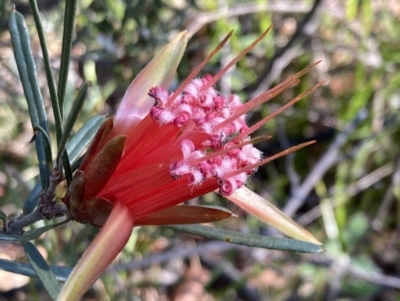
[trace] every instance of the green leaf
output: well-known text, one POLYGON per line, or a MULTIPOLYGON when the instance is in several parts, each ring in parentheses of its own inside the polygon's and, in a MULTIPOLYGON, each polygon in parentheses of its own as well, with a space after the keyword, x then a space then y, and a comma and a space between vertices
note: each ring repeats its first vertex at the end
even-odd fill
POLYGON ((55 276, 47 264, 45 260, 37 249, 32 243, 28 242, 22 242, 26 254, 31 264, 37 275, 43 284, 46 290, 49 294, 52 299, 56 300, 60 292, 61 287, 55 276))
MULTIPOLYGON (((14 54, 21 82, 23 86, 24 92, 28 105, 29 112, 32 124, 32 127, 39 126, 44 129, 48 134, 47 118, 42 97, 38 83, 36 72, 36 68, 31 50, 28 32, 22 15, 15 11, 11 14, 9 25, 14 54)), ((46 145, 44 142, 42 134, 39 132, 35 140, 37 155, 39 163, 40 176, 42 184, 42 187, 47 188, 49 184, 50 173, 48 165, 46 163, 46 145)))
MULTIPOLYGON (((30 277, 37 277, 37 275, 31 264, 18 262, 2 259, 0 259, 0 269, 10 272, 23 275, 30 277)), ((62 266, 50 266, 51 271, 53 272, 57 280, 61 281, 65 281, 68 277, 72 270, 71 268, 62 266)))
POLYGON ((24 81, 24 94, 28 93, 29 97, 28 101, 32 101, 30 105, 36 109, 38 120, 38 125, 44 128, 48 134, 47 121, 47 117, 42 96, 38 82, 35 63, 31 48, 29 34, 26 27, 23 15, 15 11, 11 14, 10 21, 10 31, 12 39, 12 42, 20 76, 23 75, 23 78, 20 79, 24 81), (21 67, 25 67, 27 70, 21 70, 21 67))
POLYGON ((68 218, 62 222, 45 226, 37 229, 30 230, 26 232, 22 235, 16 235, 0 233, 0 240, 9 241, 21 242, 25 242, 36 239, 49 230, 60 226, 65 224, 70 221, 70 218, 68 218))
POLYGON ((42 23, 40 17, 40 15, 36 0, 29 0, 36 26, 41 46, 46 74, 50 97, 52 105, 53 113, 55 121, 57 144, 58 144, 61 138, 62 134, 62 126, 63 128, 61 113, 58 100, 56 89, 55 81, 52 70, 51 66, 50 57, 48 52, 47 45, 44 32, 42 23))
POLYGON ((43 142, 45 146, 44 150, 45 152, 46 162, 49 168, 51 168, 52 162, 52 154, 50 137, 47 135, 46 130, 39 126, 34 126, 34 130, 40 132, 43 136, 43 142))
POLYGON ((88 88, 90 87, 91 83, 89 82, 85 82, 81 88, 78 95, 76 100, 69 115, 64 128, 64 132, 61 140, 59 144, 58 152, 57 157, 57 164, 59 165, 61 157, 64 152, 65 148, 71 132, 80 113, 87 96, 88 88))
POLYGON ((83 150, 90 142, 93 138, 104 121, 106 117, 98 115, 89 119, 72 137, 69 141, 66 147, 71 163, 75 162, 79 157, 83 150))
POLYGON ((69 70, 71 48, 75 22, 76 6, 77 0, 70 0, 65 2, 64 26, 62 44, 61 62, 60 69, 59 81, 58 92, 59 105, 61 112, 62 117, 62 111, 64 106, 64 102, 66 89, 69 70))
POLYGON ((300 252, 307 253, 319 253, 323 251, 321 247, 317 245, 303 241, 285 238, 281 238, 271 237, 253 234, 248 234, 206 226, 198 225, 169 225, 168 227, 172 229, 208 238, 252 247, 257 247, 269 249, 300 252))
POLYGON ((64 168, 65 176, 69 188, 72 181, 72 175, 71 162, 68 153, 64 152, 66 144, 68 140, 73 127, 76 121, 86 99, 87 94, 89 86, 90 86, 90 82, 85 82, 79 93, 72 109, 69 115, 65 126, 63 135, 61 140, 59 146, 57 157, 57 166, 60 166, 60 160, 62 156, 62 159, 64 168))
POLYGON ((64 170, 65 178, 67 182, 68 187, 69 187, 72 181, 73 176, 70 162, 69 158, 68 153, 65 152, 62 157, 62 159, 64 170))

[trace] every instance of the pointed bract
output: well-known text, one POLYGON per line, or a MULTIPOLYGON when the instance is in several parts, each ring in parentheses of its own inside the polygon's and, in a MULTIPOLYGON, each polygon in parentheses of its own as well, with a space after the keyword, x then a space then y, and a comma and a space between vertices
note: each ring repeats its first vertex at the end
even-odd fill
POLYGON ((244 209, 261 220, 290 237, 315 244, 322 245, 312 234, 296 223, 268 201, 246 187, 242 187, 229 196, 227 198, 243 209, 244 209))
POLYGON ((94 282, 111 263, 123 248, 126 244, 131 234, 134 223, 126 206, 121 203, 116 203, 108 220, 88 249, 84 254, 68 278, 61 291, 57 301, 71 301, 80 300, 81 296, 87 291, 94 282))
POLYGON ((163 87, 167 89, 172 81, 187 45, 187 33, 184 31, 179 34, 168 44, 160 52, 141 72, 134 80, 128 88, 122 100, 119 108, 116 114, 115 121, 115 128, 118 134, 124 134, 135 126, 148 114, 155 101, 148 95, 150 88, 157 86, 163 87))

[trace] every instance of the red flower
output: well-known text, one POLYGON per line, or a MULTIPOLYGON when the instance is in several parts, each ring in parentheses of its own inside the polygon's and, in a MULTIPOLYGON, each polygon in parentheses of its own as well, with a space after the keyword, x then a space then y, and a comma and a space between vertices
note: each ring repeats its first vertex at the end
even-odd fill
MULTIPOLYGON (((254 47, 266 32, 246 49, 216 76, 207 75, 202 78, 192 78, 229 37, 203 62, 173 94, 166 90, 178 64, 186 44, 186 34, 179 34, 146 68, 133 82, 127 91, 114 119, 108 119, 99 131, 74 179, 69 191, 64 200, 69 207, 72 215, 77 221, 102 226, 116 203, 120 202, 127 206, 136 225, 148 224, 195 223, 222 219, 230 216, 227 212, 209 208, 189 207, 172 207, 190 199, 218 189, 222 195, 229 196, 245 184, 249 176, 261 165, 276 157, 263 159, 261 152, 254 147, 248 135, 286 108, 303 97, 308 91, 296 98, 276 112, 251 127, 246 125, 245 114, 298 82, 298 77, 305 73, 308 69, 290 78, 281 84, 243 105, 237 95, 223 96, 212 87, 228 68, 254 47), (168 213, 159 212, 169 207, 168 213)), ((265 220, 262 216, 264 211, 258 213, 254 210, 251 212, 265 220)), ((247 203, 251 204, 251 199, 244 199, 247 203)), ((237 198, 230 198, 237 203, 237 198)), ((284 233, 294 236, 282 229, 284 233)), ((307 238, 296 236, 300 239, 307 238)))
POLYGON ((193 78, 229 38, 229 36, 191 74, 174 93, 169 93, 167 89, 178 65, 186 45, 186 34, 181 33, 144 69, 127 90, 114 120, 109 118, 102 126, 88 151, 84 161, 77 173, 64 200, 70 210, 72 217, 78 221, 101 226, 107 221, 100 233, 74 272, 63 291, 62 296, 78 296, 98 277, 123 247, 134 225, 157 224, 199 223, 227 218, 231 213, 216 209, 190 206, 176 206, 190 199, 216 190, 246 210, 290 236, 315 243, 319 243, 312 235, 285 216, 276 208, 254 193, 244 187, 249 177, 259 166, 287 153, 303 147, 309 143, 292 148, 275 156, 263 159, 261 152, 254 147, 252 143, 261 139, 250 140, 250 134, 285 109, 299 100, 319 85, 300 95, 274 113, 250 127, 246 124, 245 114, 299 82, 298 78, 308 71, 310 67, 291 77, 276 87, 243 104, 237 95, 222 96, 213 86, 226 71, 261 40, 266 32, 215 76, 207 75, 201 78, 193 78), (75 288, 78 282, 81 290, 75 288))

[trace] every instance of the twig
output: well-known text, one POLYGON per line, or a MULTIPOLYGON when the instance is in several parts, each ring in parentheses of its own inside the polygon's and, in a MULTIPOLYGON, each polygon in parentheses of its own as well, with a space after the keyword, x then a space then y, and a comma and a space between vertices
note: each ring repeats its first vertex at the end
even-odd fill
POLYGON ((331 16, 335 17, 338 22, 344 22, 342 28, 351 31, 361 44, 358 48, 359 51, 356 54, 354 49, 350 49, 351 52, 355 59, 360 61, 363 65, 377 69, 383 68, 388 71, 393 69, 393 65, 391 62, 387 62, 383 59, 381 54, 379 45, 373 37, 373 35, 368 35, 364 34, 363 25, 356 19, 349 22, 344 8, 343 6, 333 1, 328 1, 327 4, 331 16))
POLYGON ((34 210, 33 212, 29 214, 24 216, 20 216, 7 222, 5 226, 5 231, 6 233, 17 234, 22 234, 22 230, 23 228, 36 222, 44 219, 44 217, 38 210, 34 210))
POLYGON ((348 255, 344 254, 340 256, 340 257, 333 261, 330 267, 329 276, 329 284, 325 300, 329 301, 333 300, 337 300, 337 296, 340 291, 342 283, 343 278, 345 277, 348 272, 349 267, 350 263, 350 258, 348 255))
POLYGON ((47 206, 38 206, 34 211, 29 214, 24 216, 20 216, 11 220, 6 223, 5 228, 5 232, 11 234, 22 235, 24 231, 22 229, 41 220, 45 219, 49 220, 55 217, 60 217, 68 214, 68 210, 64 204, 58 204, 53 201, 52 203, 47 206))
POLYGON ((207 268, 212 271, 216 270, 220 271, 217 278, 212 280, 215 282, 221 282, 226 287, 235 287, 238 283, 242 283, 237 289, 237 294, 240 299, 248 301, 258 301, 262 299, 259 293, 256 289, 251 287, 247 282, 243 282, 244 276, 243 272, 234 267, 231 263, 223 259, 218 261, 212 260, 206 256, 202 255, 204 256, 200 256, 201 263, 207 268))
POLYGON ((368 271, 365 270, 361 268, 353 266, 349 266, 349 274, 358 278, 361 279, 388 287, 397 288, 395 289, 400 289, 400 278, 391 276, 388 276, 378 272, 368 271))
POLYGON ((400 176, 400 155, 397 159, 397 160, 396 164, 393 170, 394 170, 394 174, 392 176, 391 183, 387 189, 386 193, 385 194, 381 205, 375 217, 371 223, 371 227, 375 230, 377 231, 381 230, 382 226, 383 226, 383 222, 388 213, 390 207, 393 201, 394 189, 399 186, 400 176))
MULTIPOLYGON (((372 172, 354 183, 348 186, 345 191, 339 193, 334 195, 326 201, 331 204, 333 208, 341 205, 350 198, 355 195, 373 185, 392 173, 394 169, 392 164, 388 163, 372 172), (340 198, 341 201, 336 201, 338 200, 337 195, 342 193, 346 194, 349 198, 340 198)), ((299 218, 297 221, 300 225, 306 225, 310 223, 321 215, 321 207, 319 206, 314 208, 299 218)))
POLYGON ((43 192, 40 196, 40 200, 38 205, 34 211, 29 214, 25 215, 21 215, 9 221, 4 225, 4 229, 6 233, 21 235, 24 233, 23 228, 24 228, 38 221, 45 219, 50 220, 55 217, 60 217, 68 214, 68 210, 64 204, 57 204, 54 199, 55 190, 59 183, 63 180, 60 176, 56 169, 51 172, 50 184, 46 192, 43 192))
MULTIPOLYGON (((286 175, 288 176, 291 186, 291 194, 293 195, 295 191, 300 188, 299 187, 301 182, 300 177, 296 172, 294 168, 295 153, 289 153, 289 154, 285 156, 285 167, 286 175)), ((289 142, 288 138, 286 134, 286 128, 285 124, 280 117, 277 120, 277 133, 280 144, 282 149, 287 149, 291 146, 289 142)))
POLYGON ((345 126, 344 130, 340 133, 332 143, 329 148, 326 152, 321 158, 296 192, 291 196, 283 210, 283 212, 290 217, 294 215, 297 210, 302 206, 306 198, 315 185, 323 176, 335 163, 339 161, 341 157, 339 150, 344 144, 347 140, 349 136, 357 127, 368 115, 366 109, 361 109, 353 120, 349 124, 345 126))
MULTIPOLYGON (((349 257, 348 266, 346 270, 348 275, 358 279, 381 285, 387 287, 398 289, 400 289, 400 278, 392 276, 385 275, 378 271, 371 271, 352 264, 352 257, 349 257)), ((329 258, 326 255, 322 254, 318 257, 320 258, 315 257, 315 256, 311 258, 310 263, 321 266, 327 266, 325 267, 331 266, 334 262, 334 260, 329 258)))
POLYGON ((169 251, 164 252, 159 254, 151 255, 144 258, 142 260, 116 264, 110 268, 117 271, 122 270, 128 270, 132 269, 134 270, 148 267, 155 264, 160 264, 172 260, 176 258, 184 259, 194 255, 202 254, 206 254, 212 252, 222 252, 234 249, 245 248, 245 247, 239 245, 231 244, 224 242, 217 241, 213 241, 192 247, 187 248, 177 247, 169 251))
POLYGON ((313 6, 306 15, 298 24, 296 31, 285 46, 276 50, 274 55, 271 59, 269 65, 259 77, 259 81, 254 85, 252 85, 246 90, 251 91, 250 98, 251 99, 259 95, 271 86, 271 83, 279 77, 283 70, 299 52, 300 44, 304 42, 308 37, 314 34, 318 27, 318 19, 322 10, 324 0, 315 0, 313 6))
POLYGON ((223 18, 227 18, 237 16, 259 12, 267 11, 272 12, 297 13, 305 13, 310 10, 310 6, 301 4, 291 3, 293 2, 284 3, 281 1, 278 3, 268 3, 264 4, 254 3, 244 4, 233 6, 226 10, 225 9, 214 12, 207 12, 199 14, 191 24, 187 28, 188 36, 191 37, 203 26, 208 23, 211 23, 223 18))

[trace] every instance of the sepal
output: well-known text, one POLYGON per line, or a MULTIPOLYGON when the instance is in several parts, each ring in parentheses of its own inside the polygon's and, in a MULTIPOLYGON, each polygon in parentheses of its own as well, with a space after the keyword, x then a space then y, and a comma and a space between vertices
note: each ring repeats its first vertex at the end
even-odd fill
POLYGON ((135 226, 150 225, 168 225, 189 224, 206 223, 218 221, 225 219, 231 216, 233 214, 227 210, 223 208, 196 206, 182 205, 178 206, 172 207, 162 210, 141 218, 135 221, 135 226))

